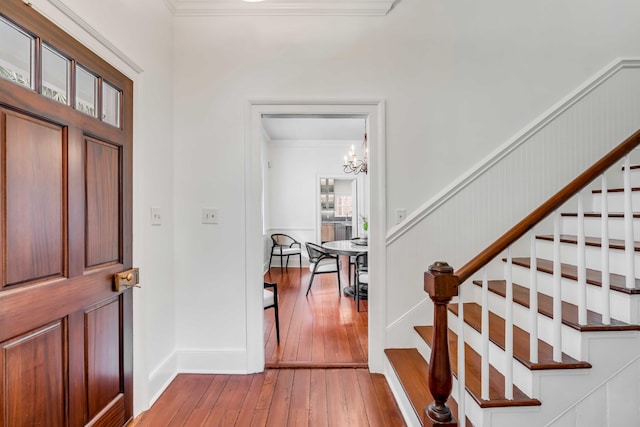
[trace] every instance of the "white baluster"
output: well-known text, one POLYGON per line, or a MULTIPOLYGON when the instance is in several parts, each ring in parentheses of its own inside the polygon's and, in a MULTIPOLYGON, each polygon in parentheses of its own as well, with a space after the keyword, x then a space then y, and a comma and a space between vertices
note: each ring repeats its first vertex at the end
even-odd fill
POLYGON ((530 306, 530 354, 529 358, 532 363, 538 363, 538 312, 537 277, 537 265, 536 242, 535 232, 532 229, 530 237, 531 244, 530 253, 530 292, 529 296, 530 306))
POLYGON ((489 295, 488 286, 487 271, 486 267, 483 267, 482 278, 482 294, 481 298, 482 304, 482 315, 481 319, 482 329, 482 347, 481 370, 481 398, 484 400, 489 400, 489 326, 488 293, 489 295))
POLYGON ((463 421, 466 417, 465 412, 465 397, 466 393, 465 391, 466 383, 465 354, 464 325, 465 325, 464 318, 464 305, 462 292, 463 288, 461 285, 458 289, 459 293, 458 298, 459 299, 458 306, 458 419, 463 421))
POLYGON ((606 174, 602 174, 601 193, 601 198, 602 202, 601 209, 601 262, 602 266, 601 270, 602 294, 602 320, 603 324, 608 325, 611 323, 610 310, 610 269, 609 264, 610 260, 609 245, 608 214, 608 188, 606 174))
POLYGON ((505 397, 508 399, 513 399, 513 292, 512 269, 512 260, 511 249, 510 246, 507 250, 507 264, 506 281, 505 334, 505 371, 504 375, 505 379, 505 397))
POLYGON ((554 226, 553 263, 553 360, 556 362, 562 362, 562 301, 561 278, 560 234, 560 215, 559 211, 554 211, 554 226))
POLYGON ((624 205, 625 243, 626 265, 626 288, 635 288, 634 244, 633 216, 632 199, 630 176, 630 156, 626 155, 624 163, 624 205))
POLYGON ((578 323, 581 325, 587 325, 587 299, 586 276, 585 234, 584 223, 583 190, 578 193, 578 228, 577 245, 578 257, 577 261, 578 291, 578 323))

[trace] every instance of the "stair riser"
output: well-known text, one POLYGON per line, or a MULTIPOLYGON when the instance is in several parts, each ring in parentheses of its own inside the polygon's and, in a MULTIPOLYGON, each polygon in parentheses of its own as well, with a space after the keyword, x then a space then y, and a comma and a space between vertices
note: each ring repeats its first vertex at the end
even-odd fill
MULTIPOLYGON (((640 187, 640 169, 632 169, 630 172, 630 179, 631 187, 640 187)), ((624 184, 623 172, 624 171, 620 170, 619 175, 619 185, 617 185, 609 180, 608 180, 607 184, 609 188, 617 187, 622 188, 624 184)))
MULTIPOLYGON (((637 317, 637 305, 633 302, 638 300, 640 296, 633 296, 623 293, 615 291, 609 291, 611 316, 618 320, 628 322, 637 317)), ((601 313, 603 308, 602 287, 587 284, 587 308, 596 312, 601 313)), ((569 279, 561 278, 562 299, 575 305, 579 303, 579 294, 580 290, 576 281, 569 279)), ((549 296, 553 296, 553 275, 542 272, 538 272, 537 276, 538 292, 542 293, 549 296)), ((530 269, 518 266, 513 266, 513 282, 522 286, 529 287, 530 283, 530 269)))
MULTIPOLYGON (((582 338, 580 332, 570 327, 562 324, 563 347, 563 351, 567 354, 578 360, 583 360, 581 353, 582 349, 582 338)), ((518 304, 513 304, 513 323, 529 333, 531 329, 530 324, 530 310, 527 308, 518 304)), ((551 318, 542 315, 537 316, 539 338, 548 343, 553 343, 553 322, 551 318)), ((490 292, 488 300, 489 302, 489 310, 501 317, 505 319, 505 299, 498 295, 490 292)), ((476 302, 480 303, 481 299, 477 299, 476 302)), ((475 287, 481 291, 481 288, 475 287)))
MULTIPOLYGON (((609 238, 625 240, 625 233, 624 218, 609 218, 608 224, 609 230, 609 238)), ((585 217, 584 221, 585 235, 596 237, 601 237, 601 218, 597 217, 585 217)), ((562 217, 561 226, 561 233, 566 234, 577 235, 577 231, 578 227, 577 222, 577 217, 562 217)), ((640 240, 640 227, 634 225, 634 240, 640 240)))
MULTIPOLYGON (((609 273, 618 274, 623 276, 627 274, 627 257, 625 249, 610 249, 608 258, 609 266, 609 273)), ((589 246, 585 245, 585 264, 587 269, 602 271, 602 251, 601 247, 589 246)), ((578 266, 578 258, 577 245, 569 243, 561 243, 561 262, 578 266)), ((537 257, 552 260, 553 258, 553 242, 547 242, 539 244, 537 257)), ((635 277, 640 277, 640 253, 634 251, 634 271, 635 277)))
MULTIPOLYGON (((609 249, 609 272, 626 276, 626 254, 624 250, 620 249, 609 249)), ((585 246, 585 266, 589 269, 602 271, 602 251, 601 247, 585 246)), ((578 265, 578 261, 577 244, 565 243, 561 243, 560 248, 561 262, 573 265, 578 265)), ((536 247, 536 257, 542 259, 553 260, 553 242, 545 240, 538 239, 536 247)), ((640 277, 640 255, 636 252, 634 256, 635 277, 640 277)))
MULTIPOLYGON (((617 192, 613 193, 607 193, 608 207, 608 212, 624 212, 624 192, 617 192)), ((602 208, 602 193, 595 193, 592 197, 591 210, 594 212, 601 212, 602 208)), ((639 211, 640 205, 640 192, 634 191, 632 194, 632 206, 636 212, 639 211)), ((587 210, 587 204, 585 203, 584 205, 587 210)), ((584 200, 586 203, 586 195, 584 200)))
POLYGON ((495 410, 492 415, 490 426, 509 426, 528 427, 551 426, 555 427, 568 426, 633 426, 637 425, 637 418, 630 418, 627 411, 622 411, 621 416, 614 417, 603 423, 601 418, 605 407, 604 400, 618 399, 619 406, 626 408, 631 402, 637 402, 638 394, 637 380, 639 376, 635 370, 631 369, 631 381, 623 382, 624 389, 612 392, 610 388, 616 386, 610 382, 610 377, 635 356, 629 356, 640 343, 635 333, 609 334, 594 333, 585 339, 584 345, 587 349, 588 359, 593 365, 593 369, 552 371, 541 374, 536 386, 540 391, 542 405, 538 411, 523 409, 516 411, 504 410, 495 410), (593 406, 593 410, 588 412, 599 416, 591 418, 578 420, 563 419, 559 422, 550 424, 557 416, 577 403, 582 404, 580 399, 576 401, 576 397, 581 397, 596 387, 601 387, 605 389, 603 393, 589 398, 584 403, 593 406), (612 353, 614 347, 618 352, 612 353))
MULTIPOLYGON (((607 178, 607 185, 609 189, 618 188, 624 188, 624 181, 623 160, 618 167, 616 166, 609 170, 607 178)), ((631 187, 640 187, 640 169, 631 169, 630 174, 630 179, 631 187)), ((601 178, 597 178, 589 187, 589 189, 601 189, 601 178)), ((640 160, 634 160, 632 156, 631 164, 636 164, 640 160)))
MULTIPOLYGON (((533 372, 531 371, 516 359, 512 359, 513 367, 513 381, 523 392, 532 397, 538 397, 533 395, 533 372)), ((504 375, 507 364, 504 350, 490 341, 489 356, 489 363, 504 375)), ((467 324, 465 324, 464 333, 466 343, 472 347, 477 353, 482 354, 482 334, 467 324)), ((459 335, 458 318, 455 314, 449 311, 448 316, 450 329, 459 335)))

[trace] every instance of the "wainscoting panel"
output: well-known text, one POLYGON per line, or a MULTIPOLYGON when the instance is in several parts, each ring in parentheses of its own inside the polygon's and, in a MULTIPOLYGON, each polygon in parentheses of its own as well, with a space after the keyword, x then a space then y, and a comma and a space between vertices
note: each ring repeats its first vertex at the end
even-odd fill
MULTIPOLYGON (((445 260, 455 268, 459 268, 601 157, 640 128, 640 60, 618 60, 607 67, 482 161, 473 169, 426 203, 416 212, 411 213, 403 224, 391 230, 387 236, 388 251, 387 257, 389 312, 386 324, 396 324, 409 312, 415 309, 416 300, 426 302, 423 286, 423 274, 435 260, 445 260), (404 284, 395 288, 394 283, 404 284)), ((413 331, 407 326, 407 340, 413 331)))

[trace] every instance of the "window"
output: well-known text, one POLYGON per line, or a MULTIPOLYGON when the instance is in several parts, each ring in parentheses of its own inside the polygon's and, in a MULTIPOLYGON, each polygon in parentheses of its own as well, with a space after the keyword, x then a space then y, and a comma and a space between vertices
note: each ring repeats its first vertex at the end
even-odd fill
POLYGON ((47 45, 43 44, 42 49, 42 94, 48 97, 64 104, 69 105, 70 99, 69 95, 71 63, 68 59, 57 52, 47 45))
POLYGON ((81 66, 76 66, 76 104, 75 106, 76 110, 80 111, 90 116, 97 117, 97 93, 98 81, 97 77, 81 66))
POLYGON ((11 23, 0 17, 0 77, 10 80, 14 82, 32 89, 34 88, 34 56, 35 38, 20 29, 11 23))
POLYGON ((30 34, 0 15, 0 77, 39 92, 43 96, 74 108, 78 111, 100 120, 109 125, 120 128, 123 103, 123 90, 104 80, 103 76, 96 74, 88 68, 76 64, 77 58, 67 56, 51 46, 43 42, 41 37, 30 34), (40 68, 35 67, 39 64, 40 68))
POLYGON ((103 81, 102 108, 102 120, 107 123, 114 126, 119 127, 120 123, 121 94, 119 90, 107 83, 103 81))

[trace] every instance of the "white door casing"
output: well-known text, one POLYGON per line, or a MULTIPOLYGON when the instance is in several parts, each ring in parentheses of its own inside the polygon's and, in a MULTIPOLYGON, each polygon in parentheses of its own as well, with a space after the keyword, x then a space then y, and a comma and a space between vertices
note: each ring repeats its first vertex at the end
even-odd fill
POLYGON ((263 145, 262 118, 264 114, 362 115, 367 117, 369 132, 369 173, 370 187, 369 228, 370 250, 369 255, 371 278, 368 306, 370 315, 368 320, 369 366, 371 372, 383 373, 386 324, 386 233, 385 104, 384 100, 350 100, 328 101, 306 100, 293 101, 277 100, 249 100, 245 124, 245 242, 246 326, 247 372, 260 372, 264 370, 264 347, 263 336, 264 320, 262 296, 263 266, 262 203, 262 154, 263 145))

